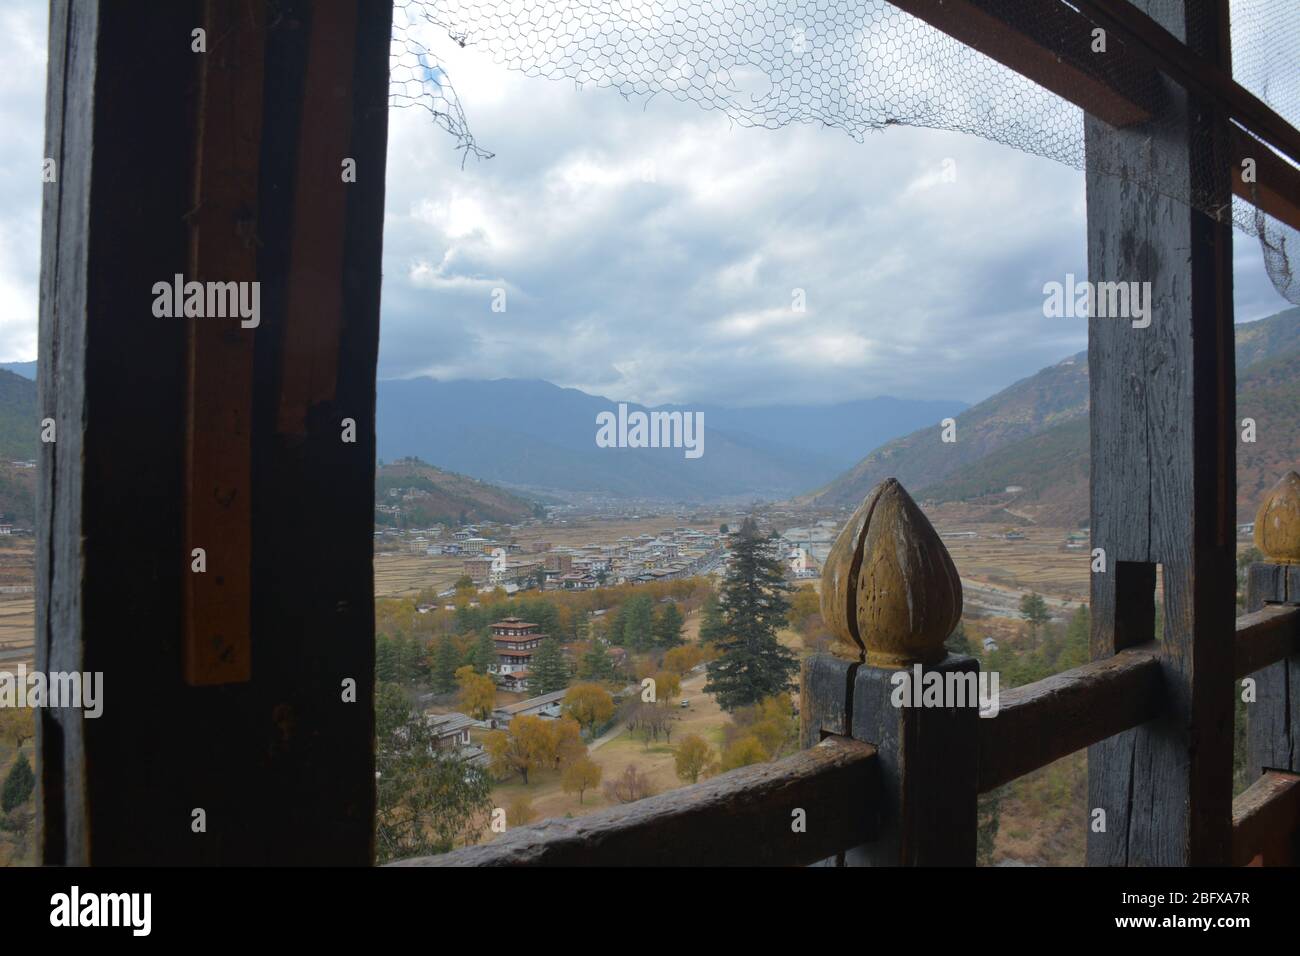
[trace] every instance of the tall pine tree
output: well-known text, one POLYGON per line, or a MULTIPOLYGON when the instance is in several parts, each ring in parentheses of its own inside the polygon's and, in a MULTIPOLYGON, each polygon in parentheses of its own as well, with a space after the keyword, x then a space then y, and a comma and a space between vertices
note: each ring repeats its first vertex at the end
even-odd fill
POLYGON ((646 651, 654 645, 654 613, 652 599, 647 595, 639 595, 628 599, 620 610, 619 617, 622 624, 622 639, 624 646, 637 651, 646 651))
POLYGON ((602 681, 613 679, 613 663, 608 654, 604 643, 597 639, 592 639, 588 650, 584 655, 579 664, 579 675, 582 679, 602 681))
POLYGON ((754 520, 747 517, 730 542, 731 562, 722 590, 722 613, 725 633, 714 640, 720 656, 708 664, 705 691, 715 694, 721 707, 729 712, 793 688, 793 677, 799 666, 794 654, 780 644, 776 636, 778 629, 785 624, 789 602, 785 595, 790 591, 773 540, 763 536, 754 520))
POLYGON ((667 649, 684 643, 682 636, 683 618, 675 602, 670 602, 663 605, 654 622, 654 644, 656 648, 667 649))
POLYGON ((570 676, 568 666, 563 657, 562 651, 557 640, 552 637, 543 641, 532 659, 530 670, 529 689, 531 693, 538 696, 562 690, 568 686, 570 676))
POLYGON ((473 648, 468 662, 478 674, 489 674, 489 668, 497 664, 497 654, 494 639, 488 630, 484 629, 473 648))
POLYGON ((456 690, 455 670, 460 666, 460 656, 449 634, 444 634, 435 644, 431 664, 431 683, 433 691, 438 694, 446 694, 456 690))

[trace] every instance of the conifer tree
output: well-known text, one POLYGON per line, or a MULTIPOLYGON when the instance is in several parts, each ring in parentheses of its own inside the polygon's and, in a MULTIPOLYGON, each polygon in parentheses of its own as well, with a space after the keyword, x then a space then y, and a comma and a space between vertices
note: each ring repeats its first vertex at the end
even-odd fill
POLYGON ((455 672, 460 665, 460 657, 449 634, 445 634, 436 642, 431 663, 431 683, 433 691, 438 694, 449 694, 456 689, 455 672))
POLYGON ((683 624, 683 618, 675 602, 669 602, 662 607, 654 623, 654 644, 656 648, 667 649, 683 644, 682 632, 683 624))
POLYGON ((588 680, 611 680, 613 676, 613 664, 608 655, 605 645, 598 639, 593 639, 579 664, 579 677, 588 680))
POLYGON ((22 805, 32 796, 35 780, 34 774, 25 754, 20 753, 5 779, 0 795, 0 810, 7 813, 22 805))
POLYGON ((534 656, 530 667, 529 688, 531 693, 538 696, 561 690, 568 686, 570 675, 558 641, 552 637, 543 641, 534 656))
POLYGON ((725 633, 714 641, 721 655, 709 664, 705 691, 716 695, 720 706, 727 711, 750 705, 793 688, 793 677, 799 668, 795 655, 777 641, 777 630, 785 624, 789 602, 786 595, 791 589, 785 580, 784 570, 772 539, 762 534, 753 518, 746 518, 730 543, 731 563, 722 590, 722 610, 725 633))
POLYGON ((497 655, 495 643, 489 631, 485 629, 474 646, 468 662, 478 674, 486 674, 490 672, 490 667, 497 665, 497 655))
POLYGON ((639 595, 629 599, 620 610, 620 618, 622 625, 622 639, 624 646, 637 651, 646 651, 654 645, 654 616, 652 599, 646 595, 639 595))

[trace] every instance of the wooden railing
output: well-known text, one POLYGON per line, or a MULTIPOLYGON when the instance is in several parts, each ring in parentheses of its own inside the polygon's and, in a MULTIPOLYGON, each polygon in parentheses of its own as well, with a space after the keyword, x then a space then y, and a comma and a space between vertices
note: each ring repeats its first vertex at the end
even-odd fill
MULTIPOLYGON (((997 716, 979 719, 975 700, 938 707, 894 706, 900 675, 969 675, 980 671, 975 659, 945 653, 942 643, 961 614, 960 582, 939 536, 900 485, 891 479, 874 489, 841 533, 825 566, 822 583, 823 618, 842 641, 858 649, 858 661, 818 654, 804 662, 801 735, 807 749, 780 761, 737 769, 696 785, 574 819, 552 820, 512 830, 491 843, 401 865, 789 865, 974 864, 977 796, 1074 752, 1167 715, 1162 644, 1155 640, 1000 694, 997 716)), ((1270 561, 1252 566, 1250 600, 1256 609, 1236 621, 1234 681, 1255 674, 1256 685, 1268 682, 1270 669, 1300 667, 1300 565, 1287 564, 1300 535, 1300 476, 1284 477, 1260 509, 1256 540, 1270 561)), ((1300 825, 1300 777, 1294 764, 1275 760, 1300 717, 1295 680, 1282 673, 1272 679, 1290 691, 1252 702, 1251 758, 1258 779, 1232 803, 1231 863, 1293 864, 1300 825)), ((1224 675, 1223 693, 1234 689, 1224 675)))

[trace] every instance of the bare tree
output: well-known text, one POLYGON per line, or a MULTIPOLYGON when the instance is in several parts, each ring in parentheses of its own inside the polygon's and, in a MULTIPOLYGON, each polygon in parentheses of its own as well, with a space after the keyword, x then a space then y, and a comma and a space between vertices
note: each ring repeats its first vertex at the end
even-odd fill
POLYGON ((647 776, 640 771, 635 765, 628 765, 620 776, 606 783, 603 789, 605 795, 608 800, 626 804, 654 795, 654 790, 647 776))

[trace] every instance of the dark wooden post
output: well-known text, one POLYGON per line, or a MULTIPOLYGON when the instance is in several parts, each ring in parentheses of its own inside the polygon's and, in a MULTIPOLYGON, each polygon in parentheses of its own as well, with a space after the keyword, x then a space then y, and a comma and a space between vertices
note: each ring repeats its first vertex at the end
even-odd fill
MULTIPOLYGON (((1125 178, 1087 173, 1089 279, 1093 282, 1150 283, 1150 325, 1139 328, 1126 318, 1093 316, 1089 322, 1092 547, 1104 550, 1105 572, 1092 574, 1092 658, 1099 659, 1152 639, 1156 566, 1163 568, 1164 628, 1160 650, 1167 704, 1163 717, 1089 748, 1089 863, 1095 865, 1225 864, 1229 861, 1233 708, 1223 676, 1232 671, 1235 455, 1231 227, 1125 178)), ((1165 111, 1151 122, 1120 130, 1086 117, 1086 146, 1090 159, 1108 170, 1134 170, 1135 177, 1164 183, 1186 195, 1230 198, 1222 119, 1171 85, 1165 111)), ((1179 39, 1193 44, 1196 52, 1227 70, 1227 3, 1133 0, 1179 39)))
POLYGON ((872 814, 876 836, 871 843, 846 850, 839 860, 848 866, 927 865, 974 865, 976 853, 978 774, 979 664, 974 658, 948 654, 943 644, 961 618, 961 583, 945 547, 926 518, 897 481, 890 478, 873 489, 838 537, 823 571, 821 612, 842 643, 859 649, 858 663, 823 655, 809 659, 804 668, 803 741, 806 747, 832 732, 873 744, 879 765, 879 793, 864 796, 864 811, 872 814))
POLYGON ((110 0, 53 0, 50 17, 46 155, 57 162, 57 181, 46 186, 43 216, 39 388, 40 414, 58 429, 42 450, 38 511, 37 665, 44 670, 103 672, 103 714, 92 720, 73 710, 44 710, 39 721, 42 859, 52 864, 367 864, 373 859, 373 407, 378 328, 391 0, 117 2, 110 0), (238 318, 160 316, 154 284, 186 280, 260 283, 260 314, 253 328, 238 318), (193 549, 207 552, 206 578, 195 581, 193 549), (356 160, 355 182, 341 176, 344 159, 356 160), (355 441, 346 442, 343 419, 355 420, 355 441))
MULTIPOLYGON (((1268 604, 1300 604, 1300 476, 1292 470, 1280 480, 1260 506, 1255 523, 1255 543, 1266 559, 1249 567, 1247 589, 1247 611, 1256 611, 1268 604)), ((1293 655, 1251 675, 1255 681, 1255 701, 1248 706, 1249 765, 1252 777, 1257 778, 1266 770, 1300 772, 1300 671, 1300 655, 1293 655)))

